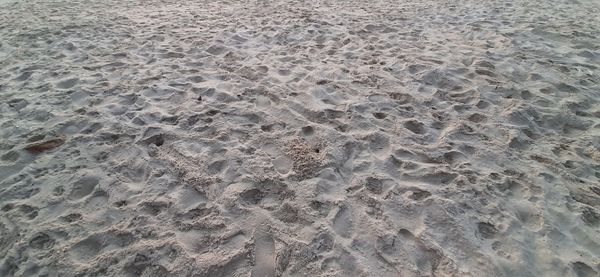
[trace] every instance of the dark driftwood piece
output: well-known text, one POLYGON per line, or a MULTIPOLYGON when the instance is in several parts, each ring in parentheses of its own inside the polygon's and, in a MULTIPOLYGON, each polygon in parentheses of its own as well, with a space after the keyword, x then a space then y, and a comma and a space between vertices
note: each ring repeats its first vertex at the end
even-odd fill
POLYGON ((32 143, 25 147, 24 149, 31 153, 37 154, 47 150, 55 148, 65 143, 65 137, 63 136, 59 136, 61 137, 58 137, 43 141, 39 142, 32 143))

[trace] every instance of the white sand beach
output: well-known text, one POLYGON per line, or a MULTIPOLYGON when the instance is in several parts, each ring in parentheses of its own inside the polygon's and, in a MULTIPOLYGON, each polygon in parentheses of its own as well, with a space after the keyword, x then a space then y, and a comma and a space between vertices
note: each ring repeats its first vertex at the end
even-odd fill
POLYGON ((521 276, 600 277, 600 2, 596 0, 537 1, 447 0, 370 1, 336 0, 311 1, 35 0, 0 0, 0 276, 521 276))

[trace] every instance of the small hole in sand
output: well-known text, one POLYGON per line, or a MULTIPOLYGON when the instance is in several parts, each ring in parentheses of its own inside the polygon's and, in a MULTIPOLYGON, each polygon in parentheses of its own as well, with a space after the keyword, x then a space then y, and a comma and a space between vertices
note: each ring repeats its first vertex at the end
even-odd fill
POLYGON ((320 153, 320 149, 314 149, 315 153, 320 153))
POLYGON ((261 128, 261 130, 265 132, 269 132, 273 130, 272 129, 273 125, 262 125, 261 128))
POLYGON ((161 134, 160 136, 156 137, 154 141, 152 143, 159 147, 163 145, 164 143, 164 138, 161 134))
POLYGON ((387 115, 384 113, 377 112, 373 114, 375 118, 379 119, 383 119, 386 118, 387 115))
POLYGON ((302 127, 301 131, 304 136, 310 136, 314 134, 314 128, 310 126, 304 126, 306 127, 302 127))
POLYGON ((121 200, 113 203, 114 205, 114 206, 118 207, 122 207, 127 205, 127 201, 125 200, 121 200))

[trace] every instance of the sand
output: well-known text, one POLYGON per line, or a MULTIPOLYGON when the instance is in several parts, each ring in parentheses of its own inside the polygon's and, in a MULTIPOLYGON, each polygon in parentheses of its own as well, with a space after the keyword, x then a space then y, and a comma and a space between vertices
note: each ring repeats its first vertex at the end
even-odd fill
POLYGON ((82 1, 0 1, 0 276, 539 276, 600 276, 600 2, 593 0, 545 1, 412 1, 156 1, 82 1))

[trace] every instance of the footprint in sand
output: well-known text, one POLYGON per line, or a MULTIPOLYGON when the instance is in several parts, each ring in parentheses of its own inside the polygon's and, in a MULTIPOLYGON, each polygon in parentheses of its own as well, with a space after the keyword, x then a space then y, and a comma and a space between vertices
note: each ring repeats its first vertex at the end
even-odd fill
POLYGON ((275 243, 271 235, 264 231, 257 230, 254 235, 254 255, 255 259, 254 266, 252 270, 251 277, 273 277, 277 276, 276 271, 276 262, 275 247, 275 243))
POLYGON ((98 184, 99 182, 99 178, 94 176, 88 176, 80 179, 75 182, 72 186, 72 188, 70 193, 68 197, 71 200, 77 200, 82 198, 90 194, 98 184))

